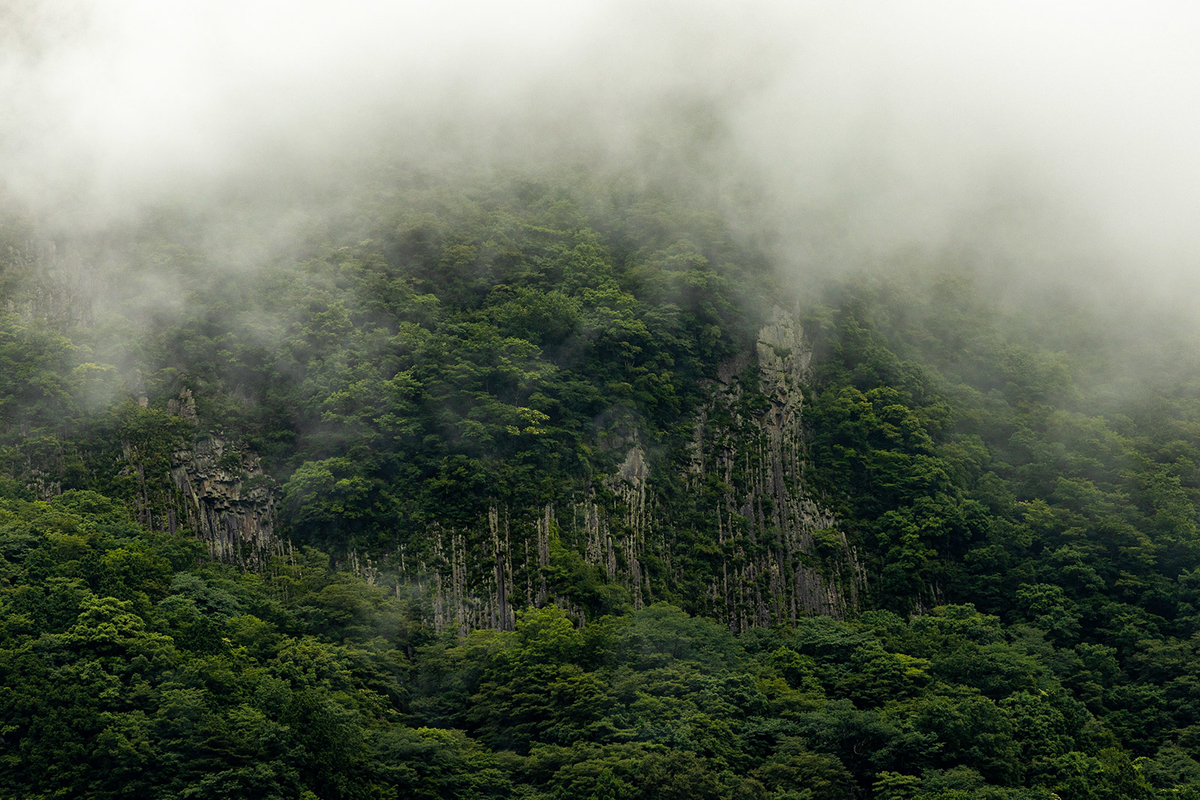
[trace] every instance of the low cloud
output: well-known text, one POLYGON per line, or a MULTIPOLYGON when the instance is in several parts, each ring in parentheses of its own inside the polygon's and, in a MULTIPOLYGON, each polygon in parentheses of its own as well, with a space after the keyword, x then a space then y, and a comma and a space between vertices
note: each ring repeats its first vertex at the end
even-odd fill
POLYGON ((1200 51, 1200 13, 1185 4, 978 2, 657 2, 386 3, 45 0, 4 6, 0 90, 9 113, 0 125, 0 170, 9 194, 57 225, 101 226, 164 201, 211 198, 224 188, 338 175, 382 161, 420 163, 435 171, 468 164, 539 167, 569 161, 669 178, 709 195, 745 234, 769 244, 780 262, 801 275, 882 259, 899 250, 933 253, 955 250, 1020 276, 1060 274, 1067 280, 1129 287, 1164 300, 1194 289, 1200 254, 1200 51))

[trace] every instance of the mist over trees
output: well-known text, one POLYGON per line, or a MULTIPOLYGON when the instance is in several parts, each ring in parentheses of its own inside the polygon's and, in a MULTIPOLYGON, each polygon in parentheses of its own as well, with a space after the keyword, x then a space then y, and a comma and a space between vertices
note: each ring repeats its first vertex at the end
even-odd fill
POLYGON ((750 3, 412 4, 78 2, 0 5, 0 263, 0 795, 17 797, 520 798, 1186 798, 1200 795, 1200 415, 1194 287, 1194 11, 1112 5, 1086 15, 1028 5, 750 3))

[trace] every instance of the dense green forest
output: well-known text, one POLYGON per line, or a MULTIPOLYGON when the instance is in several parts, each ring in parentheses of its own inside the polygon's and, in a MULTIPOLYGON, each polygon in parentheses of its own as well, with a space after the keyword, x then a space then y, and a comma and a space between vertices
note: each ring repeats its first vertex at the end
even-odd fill
POLYGON ((966 256, 913 259, 835 278, 786 274, 703 205, 632 181, 572 175, 445 184, 419 174, 376 177, 369 190, 294 214, 274 228, 235 196, 214 212, 171 207, 98 232, 56 233, 10 209, 0 239, 0 797, 188 798, 937 798, 1200 798, 1200 393, 1189 334, 1151 326, 1058 296, 1017 303, 966 256))

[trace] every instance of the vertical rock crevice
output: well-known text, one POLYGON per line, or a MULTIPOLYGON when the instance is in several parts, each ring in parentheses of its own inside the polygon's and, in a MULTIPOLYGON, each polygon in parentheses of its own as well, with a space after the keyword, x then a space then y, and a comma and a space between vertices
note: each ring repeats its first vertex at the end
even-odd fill
POLYGON ((207 543, 211 558, 237 564, 245 568, 256 568, 281 551, 281 543, 275 533, 275 483, 264 473, 258 456, 247 448, 218 436, 208 436, 196 440, 191 447, 178 449, 172 455, 171 477, 181 500, 181 520, 198 538, 207 543))
POLYGON ((614 471, 564 503, 569 512, 561 529, 550 505, 537 510, 492 506, 476 530, 433 532, 433 623, 438 630, 456 629, 462 635, 475 626, 511 630, 515 622, 514 596, 536 607, 555 602, 583 624, 585 600, 556 593, 555 578, 588 570, 611 602, 628 602, 635 610, 662 598, 722 620, 734 631, 794 622, 802 615, 844 616, 856 606, 865 578, 856 553, 835 517, 822 507, 805 482, 804 391, 812 356, 797 315, 777 309, 761 330, 753 347, 722 365, 695 417, 688 453, 677 462, 666 461, 662 451, 648 453, 635 428, 601 444, 617 449, 620 460, 614 471))

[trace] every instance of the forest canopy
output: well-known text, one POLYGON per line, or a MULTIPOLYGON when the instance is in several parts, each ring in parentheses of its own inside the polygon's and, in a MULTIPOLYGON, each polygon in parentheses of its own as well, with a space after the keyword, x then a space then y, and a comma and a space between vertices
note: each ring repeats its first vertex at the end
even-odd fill
POLYGON ((19 213, 9 216, 0 253, 0 621, 0 792, 16 797, 272 797, 1155 798, 1200 796, 1200 531, 1200 408, 1190 356, 1146 358, 1101 309, 1004 305, 970 261, 949 259, 851 275, 800 292, 711 212, 635 182, 573 176, 442 185, 399 178, 332 214, 307 217, 299 245, 245 262, 210 242, 227 220, 162 212, 105 234, 47 237, 19 213))

